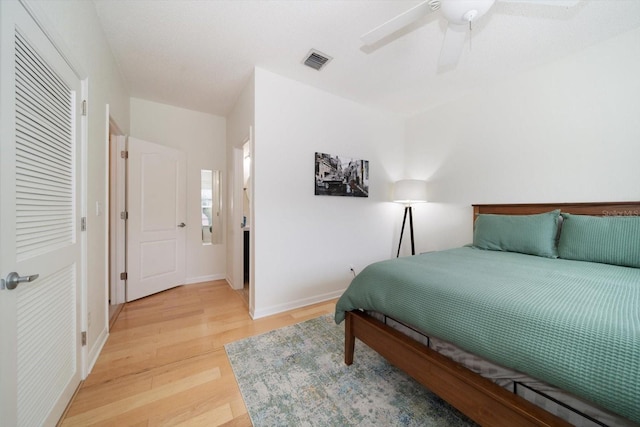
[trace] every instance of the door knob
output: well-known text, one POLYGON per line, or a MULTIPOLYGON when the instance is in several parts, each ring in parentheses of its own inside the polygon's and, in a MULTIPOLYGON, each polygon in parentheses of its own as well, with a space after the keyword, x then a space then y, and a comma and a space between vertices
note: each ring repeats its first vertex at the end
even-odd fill
POLYGON ((0 289, 5 289, 12 290, 16 288, 19 283, 31 282, 35 280, 39 277, 39 274, 30 275, 26 276, 21 276, 16 272, 12 272, 7 275, 6 279, 0 279, 0 289))
POLYGON ((178 227, 182 228, 186 227, 186 224, 184 222, 180 222, 182 223, 178 224, 178 227))

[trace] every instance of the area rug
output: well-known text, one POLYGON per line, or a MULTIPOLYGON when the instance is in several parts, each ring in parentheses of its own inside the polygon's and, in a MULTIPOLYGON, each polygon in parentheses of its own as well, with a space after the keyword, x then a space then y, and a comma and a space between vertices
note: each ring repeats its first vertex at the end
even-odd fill
POLYGON ((336 326, 331 315, 318 318, 225 345, 245 403, 254 426, 471 426, 475 424, 462 414, 388 362, 361 342, 356 341, 355 360, 352 366, 344 365, 344 323, 336 326))

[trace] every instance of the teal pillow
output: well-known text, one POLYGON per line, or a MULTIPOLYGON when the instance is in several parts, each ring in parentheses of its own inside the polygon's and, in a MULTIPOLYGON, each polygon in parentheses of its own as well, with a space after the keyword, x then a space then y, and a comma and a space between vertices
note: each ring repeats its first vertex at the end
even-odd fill
POLYGON ((557 243, 558 225, 560 218, 560 209, 541 214, 527 215, 506 215, 484 214, 478 215, 475 224, 473 240, 474 247, 490 250, 516 252, 551 258, 558 258, 556 243, 557 243))
POLYGON ((640 216, 617 216, 603 217, 567 214, 562 213, 563 221, 558 248, 560 258, 609 264, 640 268, 640 216))

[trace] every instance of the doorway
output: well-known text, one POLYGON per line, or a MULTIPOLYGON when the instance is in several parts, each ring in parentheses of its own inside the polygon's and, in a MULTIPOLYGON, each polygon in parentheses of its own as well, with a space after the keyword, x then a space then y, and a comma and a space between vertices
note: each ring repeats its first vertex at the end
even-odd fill
POLYGON ((125 287, 125 280, 121 277, 121 273, 126 272, 126 168, 125 157, 121 154, 126 152, 126 137, 112 118, 109 117, 109 234, 109 264, 108 268, 109 276, 108 308, 109 318, 109 330, 112 327, 126 300, 125 287))
POLYGON ((248 305, 250 300, 250 290, 251 232, 252 219, 251 214, 251 196, 252 192, 251 179, 251 152, 250 141, 243 143, 242 156, 243 159, 242 164, 242 219, 243 241, 243 280, 242 295, 248 305))
POLYGON ((144 297, 185 283, 186 269, 186 156, 179 150, 127 136, 110 134, 110 180, 109 287, 109 303, 110 325, 115 321, 123 303, 144 297))
POLYGON ((232 257, 232 264, 231 273, 228 277, 232 288, 236 290, 247 304, 249 309, 249 314, 253 315, 255 301, 254 266, 255 265, 254 254, 255 229, 253 209, 253 188, 254 184, 253 173, 254 168, 252 138, 252 128, 249 128, 249 134, 242 144, 233 148, 233 176, 231 189, 230 230, 230 242, 232 257))

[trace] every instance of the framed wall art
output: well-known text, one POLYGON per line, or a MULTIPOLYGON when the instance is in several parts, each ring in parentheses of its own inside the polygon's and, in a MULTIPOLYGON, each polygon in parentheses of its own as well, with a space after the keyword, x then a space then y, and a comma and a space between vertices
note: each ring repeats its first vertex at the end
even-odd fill
POLYGON ((357 197, 368 197, 369 189, 369 162, 366 160, 360 160, 337 155, 315 152, 315 195, 357 197))

